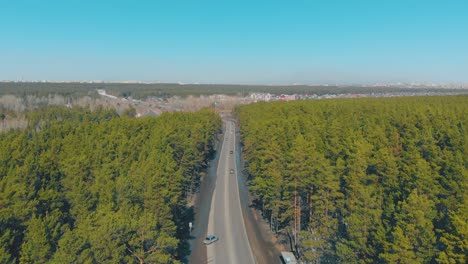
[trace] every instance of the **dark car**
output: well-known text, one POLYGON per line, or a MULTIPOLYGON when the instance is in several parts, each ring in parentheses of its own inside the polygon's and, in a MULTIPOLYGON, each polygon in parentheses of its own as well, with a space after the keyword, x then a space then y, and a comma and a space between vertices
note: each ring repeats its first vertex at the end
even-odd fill
POLYGON ((233 154, 233 150, 232 150, 228 153, 233 154))

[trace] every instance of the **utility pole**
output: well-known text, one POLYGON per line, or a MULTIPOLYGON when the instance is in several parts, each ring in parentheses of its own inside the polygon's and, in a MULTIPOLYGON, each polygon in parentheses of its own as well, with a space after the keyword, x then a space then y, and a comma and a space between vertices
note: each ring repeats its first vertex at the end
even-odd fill
POLYGON ((296 247, 297 245, 297 234, 300 229, 300 209, 298 196, 297 189, 297 177, 294 177, 295 184, 294 199, 294 243, 296 247))

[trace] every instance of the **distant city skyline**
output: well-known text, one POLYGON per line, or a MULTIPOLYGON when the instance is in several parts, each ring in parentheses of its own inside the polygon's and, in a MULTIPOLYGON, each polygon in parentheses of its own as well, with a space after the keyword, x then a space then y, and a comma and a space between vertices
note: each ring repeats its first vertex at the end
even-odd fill
POLYGON ((459 0, 444 1, 426 0, 402 1, 341 0, 323 1, 139 1, 24 1, 3 1, 0 5, 0 80, 25 81, 45 80, 58 81, 83 81, 88 80, 121 81, 125 80, 217 84, 341 84, 410 83, 446 83, 467 84, 468 78, 468 2, 459 0))

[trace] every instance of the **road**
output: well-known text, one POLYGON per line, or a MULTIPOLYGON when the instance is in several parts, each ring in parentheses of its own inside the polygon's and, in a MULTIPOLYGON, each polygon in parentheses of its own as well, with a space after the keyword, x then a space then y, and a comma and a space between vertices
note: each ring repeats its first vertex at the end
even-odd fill
POLYGON ((240 202, 238 180, 236 156, 236 141, 235 126, 232 121, 225 121, 226 131, 218 162, 216 185, 212 197, 208 223, 207 233, 216 235, 220 237, 219 241, 207 246, 207 262, 210 263, 236 264, 241 263, 245 264, 256 263, 254 256, 251 249, 244 222, 243 213, 240 202))

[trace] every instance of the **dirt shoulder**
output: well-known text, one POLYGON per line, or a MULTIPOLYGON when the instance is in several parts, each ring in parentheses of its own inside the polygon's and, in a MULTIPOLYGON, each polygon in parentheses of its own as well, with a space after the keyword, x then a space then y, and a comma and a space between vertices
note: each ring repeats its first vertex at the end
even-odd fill
MULTIPOLYGON (((280 257, 280 252, 283 248, 282 243, 276 239, 278 238, 269 230, 269 224, 264 220, 260 214, 252 205, 252 200, 249 193, 246 182, 246 178, 242 174, 242 170, 238 170, 239 175, 238 179, 241 204, 245 224, 250 244, 257 263, 262 264, 282 263, 280 257)), ((240 141, 238 130, 236 130, 237 143, 236 148, 238 167, 243 169, 243 164, 240 141)))
POLYGON ((188 263, 207 263, 207 256, 206 247, 203 243, 204 238, 206 237, 210 207, 214 189, 216 182, 216 171, 219 159, 219 155, 224 137, 224 133, 217 136, 216 149, 216 153, 214 159, 210 161, 207 175, 202 178, 199 192, 195 196, 193 201, 195 217, 194 215, 193 229, 191 233, 190 248, 191 253, 188 257, 188 263))

